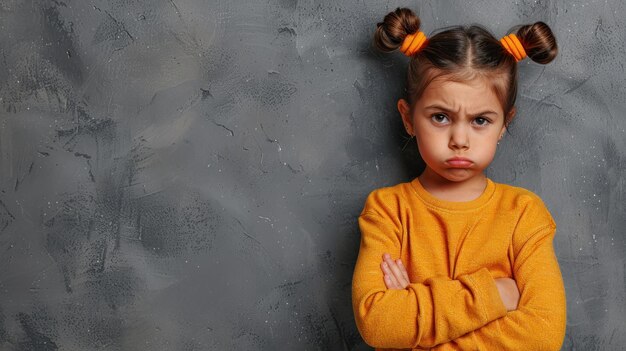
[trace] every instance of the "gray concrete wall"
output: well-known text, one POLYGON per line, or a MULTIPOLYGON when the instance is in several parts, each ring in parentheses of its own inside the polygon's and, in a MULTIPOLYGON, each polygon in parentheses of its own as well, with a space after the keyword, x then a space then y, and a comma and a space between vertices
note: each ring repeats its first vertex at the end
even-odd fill
POLYGON ((236 1, 156 0, 34 1, 0 0, 0 349, 5 350, 307 350, 367 350, 356 329, 350 305, 351 279, 360 237, 356 221, 366 195, 374 188, 411 180, 423 167, 415 146, 402 150, 405 134, 394 104, 402 91, 407 60, 402 54, 382 55, 369 46, 376 23, 397 6, 409 6, 420 13, 426 33, 446 25, 481 23, 499 37, 514 25, 543 20, 553 27, 562 49, 556 61, 544 67, 525 60, 521 64, 518 116, 487 173, 495 181, 526 187, 542 196, 558 224, 555 246, 566 284, 569 322, 563 350, 618 350, 626 347, 625 205, 626 7, 622 1, 422 1, 236 1))

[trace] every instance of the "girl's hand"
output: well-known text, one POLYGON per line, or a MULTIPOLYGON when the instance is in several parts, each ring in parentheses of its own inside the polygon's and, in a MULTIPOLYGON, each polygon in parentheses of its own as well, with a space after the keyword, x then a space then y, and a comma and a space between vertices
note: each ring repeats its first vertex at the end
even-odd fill
POLYGON ((520 294, 517 286, 516 281, 510 278, 497 278, 494 279, 502 300, 508 311, 516 310, 519 302, 520 294))
POLYGON ((403 289, 410 284, 408 274, 405 268, 400 259, 394 261, 388 253, 384 253, 383 256, 383 261, 381 264, 381 269, 383 270, 385 283, 388 289, 403 289))

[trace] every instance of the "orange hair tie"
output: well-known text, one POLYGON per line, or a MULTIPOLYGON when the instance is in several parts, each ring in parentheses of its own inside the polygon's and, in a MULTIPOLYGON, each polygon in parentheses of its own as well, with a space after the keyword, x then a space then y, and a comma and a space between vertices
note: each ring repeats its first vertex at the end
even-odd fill
POLYGON ((510 34, 500 39, 501 43, 508 52, 515 57, 517 63, 518 62, 526 57, 527 55, 522 45, 517 36, 513 33, 510 34))
POLYGON ((420 50, 420 49, 426 41, 426 35, 421 31, 411 34, 407 35, 404 40, 400 50, 407 56, 411 56, 420 50))

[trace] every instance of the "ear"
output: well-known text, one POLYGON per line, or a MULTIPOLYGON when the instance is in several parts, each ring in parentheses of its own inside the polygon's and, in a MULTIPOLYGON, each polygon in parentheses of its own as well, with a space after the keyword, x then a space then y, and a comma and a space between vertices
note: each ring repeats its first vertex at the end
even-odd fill
POLYGON ((399 99, 397 105, 398 110, 402 118, 403 123, 406 130, 408 134, 412 136, 415 135, 413 125, 412 116, 411 116, 409 103, 404 99, 399 99))
POLYGON ((505 123, 502 128, 500 134, 499 138, 500 140, 503 136, 506 130, 506 128, 512 121, 516 114, 516 110, 515 106, 513 106, 507 115, 507 116, 505 119, 505 123))

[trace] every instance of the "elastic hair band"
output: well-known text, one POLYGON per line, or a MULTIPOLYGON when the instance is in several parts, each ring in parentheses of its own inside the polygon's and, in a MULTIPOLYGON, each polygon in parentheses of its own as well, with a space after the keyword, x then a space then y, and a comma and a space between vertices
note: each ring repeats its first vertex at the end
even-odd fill
POLYGON ((526 57, 527 55, 522 45, 517 36, 513 33, 510 34, 500 39, 501 43, 504 47, 511 55, 515 57, 517 63, 518 62, 526 57))
POLYGON ((420 49, 426 41, 426 35, 421 31, 411 34, 407 35, 404 40, 400 49, 406 56, 411 56, 420 50, 420 49))

